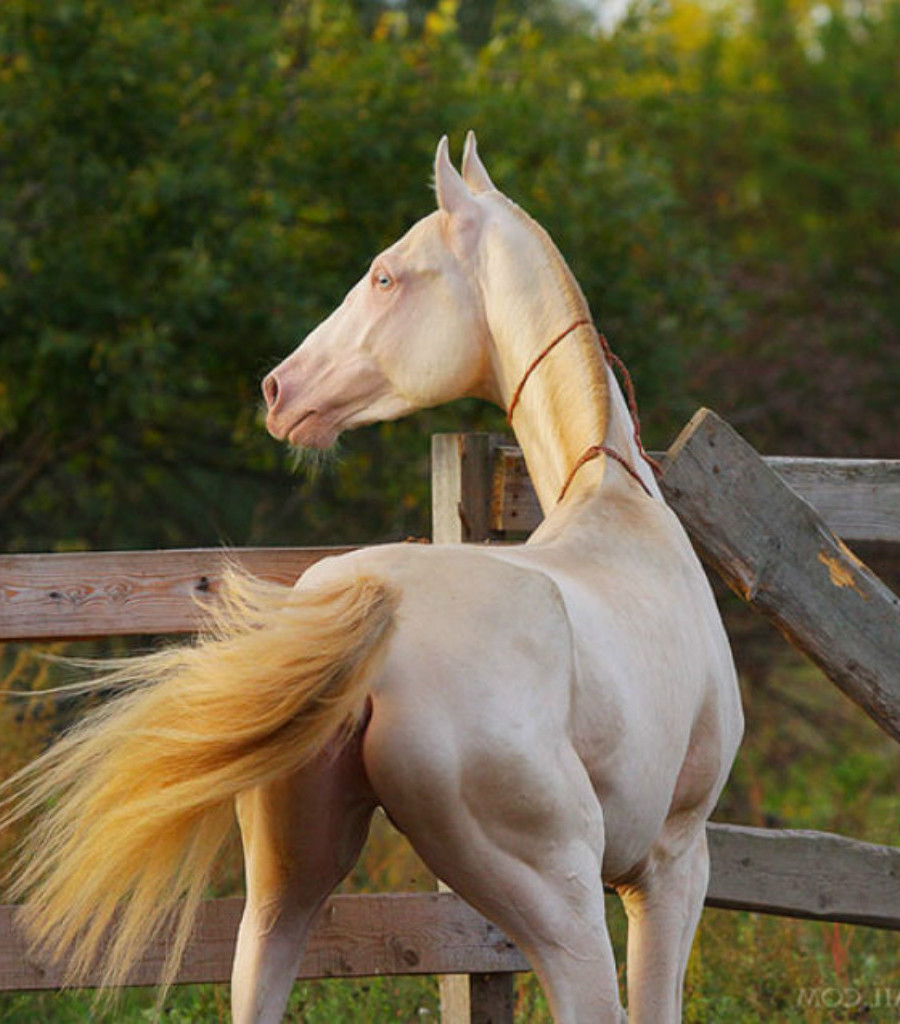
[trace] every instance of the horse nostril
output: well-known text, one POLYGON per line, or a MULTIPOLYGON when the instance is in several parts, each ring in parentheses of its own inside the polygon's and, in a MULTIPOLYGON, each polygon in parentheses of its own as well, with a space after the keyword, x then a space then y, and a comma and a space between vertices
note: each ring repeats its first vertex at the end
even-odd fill
POLYGON ((262 388, 265 399, 269 408, 273 408, 277 403, 279 395, 279 387, 277 379, 274 374, 269 374, 264 380, 262 384, 262 388))

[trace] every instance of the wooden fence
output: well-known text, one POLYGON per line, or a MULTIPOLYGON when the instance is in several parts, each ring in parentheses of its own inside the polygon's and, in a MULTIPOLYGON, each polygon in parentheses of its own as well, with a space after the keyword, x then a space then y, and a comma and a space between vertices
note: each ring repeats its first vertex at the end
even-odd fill
MULTIPOLYGON (((266 578, 289 583, 317 559, 346 549, 299 548, 0 555, 0 641, 75 639, 102 636, 191 632, 198 624, 203 600, 215 595, 224 564, 231 560, 266 578)), ((519 950, 494 926, 450 892, 338 896, 328 903, 298 973, 299 979, 418 973, 468 976, 464 1015, 479 1023, 512 1021, 512 977, 528 967, 519 950)), ((821 833, 711 824, 709 830, 712 868, 707 905, 900 930, 900 850, 821 833)), ((540 513, 518 449, 485 435, 440 435, 433 442, 433 513, 435 541, 486 541, 529 532, 539 522, 540 513)), ((768 465, 811 503, 844 539, 900 542, 900 461, 771 459, 768 465)), ((242 901, 230 899, 205 903, 177 982, 227 982, 242 901)), ((58 988, 59 972, 31 958, 14 924, 14 907, 0 907, 0 991, 58 988)), ((128 981, 137 985, 153 985, 159 976, 163 948, 153 946, 128 981)))

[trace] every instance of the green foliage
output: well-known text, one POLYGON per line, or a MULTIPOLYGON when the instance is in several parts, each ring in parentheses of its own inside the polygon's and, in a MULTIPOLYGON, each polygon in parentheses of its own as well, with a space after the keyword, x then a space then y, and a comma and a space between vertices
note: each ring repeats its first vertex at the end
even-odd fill
POLYGON ((896 54, 900 23, 896 0, 849 14, 837 5, 798 11, 779 0, 708 10, 685 0, 632 13, 613 35, 599 34, 574 8, 550 3, 229 3, 10 1, 0 11, 0 140, 7 155, 0 193, 0 543, 6 549, 382 539, 427 532, 425 433, 444 427, 498 427, 500 419, 476 403, 348 438, 342 459, 316 480, 288 476, 289 460, 260 429, 256 384, 261 375, 334 305, 377 250, 430 208, 426 173, 438 134, 476 127, 497 181, 545 223, 566 251, 603 327, 636 373, 651 442, 665 443, 699 399, 735 413, 759 444, 865 452, 884 446, 900 360, 877 358, 898 346, 896 197, 898 188, 896 54))
POLYGON ((258 415, 257 380, 339 300, 376 251, 429 209, 428 170, 437 136, 475 127, 497 182, 546 224, 570 259, 602 326, 635 371, 651 443, 664 444, 699 400, 733 413, 758 444, 862 453, 888 449, 898 372, 897 224, 900 7, 892 0, 849 12, 834 4, 799 10, 780 0, 705 9, 689 0, 634 10, 613 35, 603 35, 571 6, 549 2, 251 3, 11 0, 0 9, 0 361, 0 544, 5 549, 381 539, 427 532, 425 432, 444 427, 498 427, 501 419, 476 403, 348 438, 342 459, 316 481, 289 475, 290 458, 265 437, 258 415))
POLYGON ((888 422, 898 383, 897 291, 888 284, 900 268, 895 200, 900 179, 900 148, 896 134, 898 69, 896 63, 900 7, 894 4, 863 6, 853 15, 840 5, 790 6, 782 0, 761 0, 748 11, 736 8, 705 19, 695 46, 680 58, 696 82, 688 116, 668 126, 679 152, 700 152, 703 162, 688 159, 678 168, 679 190, 704 219, 704 231, 728 240, 728 290, 742 316, 726 350, 698 374, 703 389, 714 389, 720 406, 731 407, 753 441, 771 451, 890 455, 897 445, 888 422))

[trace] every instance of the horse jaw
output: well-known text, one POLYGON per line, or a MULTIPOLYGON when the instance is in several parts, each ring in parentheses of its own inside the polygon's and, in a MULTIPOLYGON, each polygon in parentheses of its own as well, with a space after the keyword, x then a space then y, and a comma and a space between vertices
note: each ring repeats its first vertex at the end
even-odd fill
POLYGON ((278 440, 286 440, 295 447, 324 450, 332 446, 343 431, 385 419, 394 419, 411 410, 402 396, 393 394, 390 382, 376 361, 361 346, 340 344, 344 336, 353 337, 352 304, 355 288, 342 305, 269 375, 263 389, 277 387, 275 397, 268 391, 269 408, 266 423, 269 433, 278 440))

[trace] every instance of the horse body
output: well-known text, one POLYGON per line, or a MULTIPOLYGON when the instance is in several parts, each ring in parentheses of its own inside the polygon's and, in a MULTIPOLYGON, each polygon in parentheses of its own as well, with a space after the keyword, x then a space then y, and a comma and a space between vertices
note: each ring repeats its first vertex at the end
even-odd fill
POLYGON ((379 258, 347 302, 265 381, 270 431, 299 443, 328 441, 341 429, 469 393, 491 398, 509 409, 547 518, 528 544, 515 548, 385 546, 319 564, 299 586, 361 574, 385 580, 401 595, 387 661, 373 688, 360 757, 375 802, 383 805, 432 869, 510 934, 531 958, 558 1021, 614 1020, 620 1011, 613 958, 605 926, 601 878, 619 887, 630 917, 629 1006, 633 1021, 677 1020, 684 967, 706 886, 705 822, 723 785, 741 733, 742 721, 730 650, 706 580, 679 522, 664 503, 636 442, 629 412, 589 325, 584 298, 547 236, 495 190, 470 144, 460 180, 439 148, 436 171, 440 208, 379 258), (605 456, 571 469, 587 446, 599 440, 615 447, 631 471, 605 456), (343 382, 363 380, 357 360, 368 364, 369 396, 343 382))
MULTIPOLYGON (((502 728, 503 709, 522 705, 524 698, 509 639, 516 618, 528 618, 528 634, 540 649, 553 647, 563 635, 567 652, 539 686, 535 722, 548 728, 551 707, 563 716, 555 722, 584 765, 603 806, 608 827, 603 876, 611 881, 633 874, 672 806, 680 773, 691 748, 693 773, 702 752, 691 747, 692 737, 701 735, 711 761, 704 798, 720 787, 728 752, 724 722, 710 719, 722 677, 731 670, 721 631, 712 627, 709 589, 692 555, 671 543, 682 531, 669 510, 638 496, 635 502, 624 501, 615 516, 601 494, 572 518, 557 539, 511 548, 388 545, 323 562, 308 573, 309 584, 361 572, 388 581, 402 595, 392 649, 403 646, 413 664, 427 664, 431 650, 452 655, 446 679, 427 671, 418 686, 429 693, 436 685, 455 706, 461 730, 469 731, 468 718, 496 713, 502 728), (490 661, 489 682, 474 689, 472 663, 481 658, 490 661)), ((391 685, 392 658, 372 692, 375 706, 391 685)))
MULTIPOLYGON (((384 580, 401 595, 386 663, 371 687, 371 711, 358 750, 360 774, 352 778, 352 793, 370 786, 369 811, 381 804, 431 868, 516 940, 538 971, 559 1021, 614 1020, 618 998, 614 966, 605 928, 601 880, 617 885, 633 908, 632 939, 659 947, 645 972, 629 959, 629 994, 633 1021, 677 1020, 681 976, 705 889, 704 826, 730 766, 739 709, 717 699, 731 669, 720 631, 710 627, 708 586, 691 554, 671 542, 681 531, 669 510, 638 493, 612 514, 601 492, 573 514, 557 537, 513 549, 388 545, 319 563, 298 584, 313 587, 362 574, 384 580), (692 861, 700 862, 685 878, 671 879, 692 861), (652 890, 652 914, 641 908, 652 890)), ((299 957, 300 936, 277 930, 246 932, 256 959, 265 961, 282 941, 299 957)), ((278 828, 297 815, 297 833, 308 843, 309 804, 299 801, 269 811, 278 828)), ((287 860, 298 877, 308 878, 306 859, 297 851, 287 860)), ((282 981, 289 988, 295 966, 293 959, 282 981)), ((264 825, 250 834, 263 843, 264 825)), ((239 969, 234 989, 243 988, 239 969)))
MULTIPOLYGON (((679 1019, 683 975, 709 877, 704 825, 725 781, 743 728, 729 647, 707 582, 679 521, 665 505, 635 437, 630 415, 589 321, 586 303, 560 255, 541 229, 494 188, 469 137, 460 177, 441 142, 435 163, 439 208, 382 255, 343 303, 263 383, 270 432, 297 445, 328 446, 341 431, 469 394, 507 407, 547 517, 526 546, 512 547, 387 545, 320 562, 300 578, 290 599, 301 609, 324 593, 347 605, 356 587, 369 588, 377 614, 352 610, 353 630, 365 638, 338 695, 353 712, 350 740, 311 744, 292 770, 261 767, 231 773, 245 853, 247 898, 233 969, 233 1014, 237 1024, 279 1021, 316 912, 359 855, 373 810, 381 804, 432 870, 507 932, 530 958, 559 1024, 618 1020, 623 1014, 605 917, 603 882, 616 886, 628 910, 628 1019, 656 1023, 679 1019), (382 632, 388 606, 392 631, 382 632)), ((286 687, 302 651, 273 654, 286 687)), ((247 632, 248 660, 258 657, 267 626, 247 632)), ((260 744, 284 744, 277 729, 260 744)))

